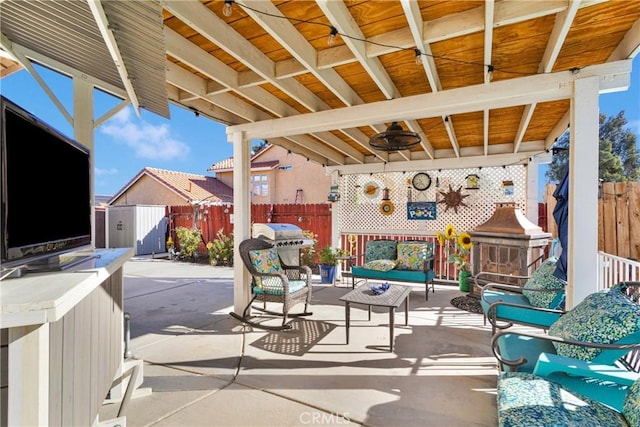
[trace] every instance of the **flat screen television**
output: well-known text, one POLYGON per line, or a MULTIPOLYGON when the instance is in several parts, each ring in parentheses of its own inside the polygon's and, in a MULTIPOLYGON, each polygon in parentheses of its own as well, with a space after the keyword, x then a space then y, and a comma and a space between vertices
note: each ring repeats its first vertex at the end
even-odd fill
POLYGON ((62 255, 81 248, 90 248, 92 232, 91 217, 91 172, 90 151, 85 147, 69 138, 5 97, 0 97, 1 159, 0 230, 2 238, 0 246, 0 268, 6 273, 0 277, 4 277, 9 269, 41 270, 46 269, 62 269, 78 260, 72 257, 63 260, 62 255))

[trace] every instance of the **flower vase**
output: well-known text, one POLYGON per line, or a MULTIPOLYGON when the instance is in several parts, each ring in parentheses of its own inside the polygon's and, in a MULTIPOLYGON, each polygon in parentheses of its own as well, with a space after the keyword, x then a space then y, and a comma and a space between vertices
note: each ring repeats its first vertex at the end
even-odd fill
POLYGON ((459 273, 459 287, 460 291, 467 292, 471 291, 470 290, 470 284, 468 279, 471 275, 471 272, 468 270, 461 270, 459 273))

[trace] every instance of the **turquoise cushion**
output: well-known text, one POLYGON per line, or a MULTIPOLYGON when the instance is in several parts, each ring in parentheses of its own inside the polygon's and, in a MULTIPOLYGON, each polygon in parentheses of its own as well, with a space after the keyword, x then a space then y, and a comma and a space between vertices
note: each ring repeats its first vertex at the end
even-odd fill
MULTIPOLYGON (((541 353, 555 353, 555 349, 552 342, 547 340, 537 339, 517 334, 505 334, 499 336, 497 344, 501 355, 505 360, 515 361, 522 357, 526 359, 525 363, 518 366, 517 370, 522 372, 531 373, 534 371, 537 361, 541 353)), ((508 371, 515 370, 505 364, 503 370, 508 371)))
MULTIPOLYGON (((262 286, 254 289, 255 294, 283 295, 283 288, 282 279, 279 277, 268 277, 266 278, 262 278, 262 286)), ((306 286, 306 281, 302 280, 289 280, 289 292, 290 294, 298 291, 302 289, 306 286)))
POLYGON ((364 265, 364 268, 379 271, 385 272, 391 270, 396 267, 396 261, 392 260, 384 259, 375 260, 368 262, 364 265))
POLYGON ((553 275, 556 268, 557 258, 551 257, 545 260, 532 274, 523 287, 523 293, 528 299, 531 305, 542 308, 557 309, 564 307, 565 297, 565 290, 564 292, 565 283, 553 275), (560 289, 562 290, 551 292, 543 292, 539 290, 550 290, 553 289, 560 289))
POLYGON ((640 380, 636 380, 630 388, 624 403, 623 409, 623 413, 625 418, 630 426, 639 427, 640 425, 640 380))
POLYGON ((365 256, 365 263, 371 261, 383 259, 396 260, 397 258, 397 241, 393 240, 371 240, 366 243, 365 256))
MULTIPOLYGON (((598 343, 632 343, 640 341, 640 307, 627 298, 618 288, 614 287, 604 292, 599 292, 589 295, 574 308, 564 315, 548 329, 549 334, 567 339, 598 343)), ((559 343, 554 343, 557 354, 598 363, 611 364, 628 351, 614 351, 597 349, 559 343)))
POLYGON ((487 289, 482 292, 481 305, 485 314, 489 317, 488 309, 491 304, 499 301, 503 301, 507 303, 519 305, 523 307, 516 307, 505 305, 498 305, 497 308, 496 318, 522 324, 529 324, 545 328, 549 327, 560 318, 560 313, 553 313, 540 311, 535 308, 530 308, 529 300, 524 295, 520 294, 505 293, 487 289))
POLYGON ((606 406, 563 387, 556 383, 531 374, 523 373, 502 372, 498 379, 497 394, 498 424, 503 427, 522 426, 627 426, 625 419, 620 413, 606 406))

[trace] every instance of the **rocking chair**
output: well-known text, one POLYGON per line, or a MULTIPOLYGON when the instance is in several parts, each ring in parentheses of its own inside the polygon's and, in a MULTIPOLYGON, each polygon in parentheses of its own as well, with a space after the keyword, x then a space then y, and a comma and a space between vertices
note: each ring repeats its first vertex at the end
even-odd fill
POLYGON ((274 330, 283 330, 292 328, 287 323, 288 317, 295 317, 313 315, 307 309, 311 299, 312 291, 312 272, 308 266, 292 266, 286 265, 281 261, 276 248, 269 243, 261 239, 251 238, 241 242, 239 246, 239 252, 245 266, 252 276, 251 285, 252 298, 244 310, 242 316, 232 312, 231 315, 245 323, 261 329, 274 330), (251 308, 257 309, 265 313, 283 316, 282 326, 271 326, 261 324, 251 319, 251 308), (267 311, 267 302, 282 303, 282 312, 267 311), (305 304, 303 313, 289 314, 290 308, 299 303, 305 304), (253 301, 263 301, 263 308, 252 307, 253 301))

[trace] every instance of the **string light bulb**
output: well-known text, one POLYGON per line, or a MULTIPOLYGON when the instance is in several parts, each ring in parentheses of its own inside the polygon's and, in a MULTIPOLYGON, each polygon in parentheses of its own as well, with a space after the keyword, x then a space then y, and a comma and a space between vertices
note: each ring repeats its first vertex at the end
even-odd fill
POLYGON ((327 43, 329 46, 333 46, 335 43, 336 37, 338 33, 337 29, 336 28, 332 26, 330 32, 330 33, 327 39, 327 43))
POLYGON ((422 53, 420 49, 415 49, 415 61, 416 65, 421 65, 422 63, 422 53))
POLYGON ((229 17, 232 15, 233 11, 232 7, 233 1, 234 0, 225 0, 224 3, 223 7, 222 12, 225 17, 229 17))
POLYGON ((487 75, 488 81, 492 81, 494 76, 493 71, 494 73, 494 69, 493 65, 489 64, 488 66, 487 64, 487 75))

